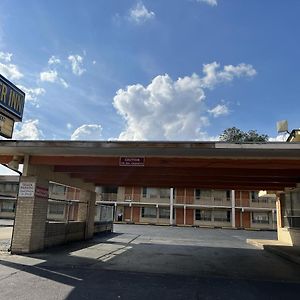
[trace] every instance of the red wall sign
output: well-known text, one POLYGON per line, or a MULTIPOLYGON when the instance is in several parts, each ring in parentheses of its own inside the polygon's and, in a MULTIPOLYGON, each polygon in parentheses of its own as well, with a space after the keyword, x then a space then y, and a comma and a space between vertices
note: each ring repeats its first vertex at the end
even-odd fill
POLYGON ((130 166, 139 167, 143 167, 145 163, 145 158, 143 157, 120 157, 119 164, 121 166, 130 166))

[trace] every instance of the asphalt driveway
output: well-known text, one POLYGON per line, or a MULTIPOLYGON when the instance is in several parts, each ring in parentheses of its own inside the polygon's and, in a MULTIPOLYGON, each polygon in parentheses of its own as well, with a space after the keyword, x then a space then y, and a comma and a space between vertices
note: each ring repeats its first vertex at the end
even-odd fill
POLYGON ((133 225, 115 225, 114 233, 107 235, 98 235, 93 240, 80 243, 75 243, 31 255, 22 256, 2 254, 0 264, 0 278, 1 298, 6 299, 167 299, 279 299, 298 296, 300 291, 300 270, 299 266, 247 244, 246 238, 276 239, 276 232, 259 232, 232 230, 133 225))

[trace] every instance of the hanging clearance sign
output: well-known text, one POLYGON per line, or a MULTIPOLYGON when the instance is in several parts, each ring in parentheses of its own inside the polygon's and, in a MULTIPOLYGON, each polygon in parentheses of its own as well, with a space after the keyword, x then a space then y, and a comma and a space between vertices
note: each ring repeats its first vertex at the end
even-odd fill
POLYGON ((5 115, 17 122, 22 120, 24 107, 25 97, 25 93, 0 74, 0 111, 5 115))

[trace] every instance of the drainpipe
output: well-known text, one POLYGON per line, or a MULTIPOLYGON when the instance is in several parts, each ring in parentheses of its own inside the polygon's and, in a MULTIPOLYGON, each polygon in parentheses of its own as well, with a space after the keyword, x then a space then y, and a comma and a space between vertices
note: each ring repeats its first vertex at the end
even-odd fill
POLYGON ((231 214, 232 224, 232 228, 235 228, 236 227, 235 220, 235 190, 231 190, 231 209, 232 213, 231 214))
POLYGON ((173 214, 174 198, 174 189, 172 188, 170 188, 170 225, 173 225, 173 214))

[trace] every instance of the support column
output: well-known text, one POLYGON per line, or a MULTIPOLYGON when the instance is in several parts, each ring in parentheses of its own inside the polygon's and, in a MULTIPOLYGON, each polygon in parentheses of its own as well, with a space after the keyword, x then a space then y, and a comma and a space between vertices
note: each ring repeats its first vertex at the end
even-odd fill
POLYGON ((244 209, 242 208, 240 212, 240 228, 243 228, 243 215, 244 209))
POLYGON ((48 195, 49 181, 33 176, 21 176, 20 179, 19 190, 16 208, 16 212, 13 233, 11 248, 11 253, 30 253, 43 250, 44 248, 45 233, 48 207, 48 195))
POLYGON ((118 221, 117 218, 117 202, 115 202, 114 205, 114 221, 118 221))
POLYGON ((184 205, 184 225, 186 225, 186 205, 184 205))
POLYGON ((170 188, 170 225, 173 225, 173 215, 174 199, 174 189, 172 188, 170 188))
POLYGON ((95 209, 96 193, 91 191, 84 190, 80 190, 80 200, 78 212, 78 221, 86 222, 84 238, 87 239, 92 238, 94 233, 94 227, 95 209))
POLYGON ((133 222, 133 207, 131 202, 129 205, 130 207, 130 211, 131 209, 130 214, 130 222, 133 222))
POLYGON ((232 228, 235 228, 236 227, 235 220, 235 190, 231 190, 231 217, 232 228))

